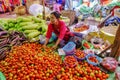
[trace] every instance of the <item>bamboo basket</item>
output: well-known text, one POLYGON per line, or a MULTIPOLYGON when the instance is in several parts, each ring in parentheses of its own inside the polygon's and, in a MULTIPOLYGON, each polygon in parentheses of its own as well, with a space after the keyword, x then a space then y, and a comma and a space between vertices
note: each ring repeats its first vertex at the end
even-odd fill
POLYGON ((26 14, 26 7, 24 6, 19 6, 15 8, 15 13, 18 15, 22 15, 26 14))
POLYGON ((104 40, 108 40, 112 45, 113 43, 115 38, 116 32, 118 28, 118 26, 110 26, 106 27, 103 27, 100 31, 100 37, 104 40))
POLYGON ((75 18, 75 13, 76 15, 75 11, 69 10, 63 10, 62 12, 61 10, 61 15, 65 17, 68 17, 70 20, 69 25, 73 25, 71 24, 73 23, 75 18))
POLYGON ((115 16, 116 16, 120 18, 120 8, 116 9, 115 8, 114 15, 115 16))

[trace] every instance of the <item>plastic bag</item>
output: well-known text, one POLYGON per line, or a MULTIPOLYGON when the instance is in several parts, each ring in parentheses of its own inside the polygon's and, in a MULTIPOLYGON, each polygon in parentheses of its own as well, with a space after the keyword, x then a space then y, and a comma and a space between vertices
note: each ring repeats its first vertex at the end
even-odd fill
POLYGON ((116 72, 115 73, 116 80, 120 80, 120 71, 118 71, 116 72))
POLYGON ((98 26, 90 25, 89 28, 89 32, 98 32, 100 30, 96 27, 98 26))
MULTIPOLYGON (((31 5, 29 9, 29 13, 34 16, 36 16, 40 14, 42 14, 43 10, 43 6, 38 4, 34 4, 32 5, 31 5)), ((50 12, 49 8, 45 7, 45 12, 48 13, 50 12)))
MULTIPOLYGON (((117 67, 116 71, 115 72, 115 76, 116 80, 120 80, 120 67, 117 67)), ((118 59, 118 61, 119 61, 119 60, 118 59)))
POLYGON ((106 57, 106 59, 105 57, 101 63, 102 66, 106 69, 111 72, 114 72, 116 69, 118 65, 118 63, 114 58, 110 57, 106 57))
POLYGON ((75 43, 76 44, 76 48, 78 48, 82 46, 82 38, 77 36, 73 36, 75 37, 71 37, 69 41, 71 41, 75 43))
POLYGON ((44 44, 45 40, 46 39, 44 35, 39 35, 40 44, 44 44))

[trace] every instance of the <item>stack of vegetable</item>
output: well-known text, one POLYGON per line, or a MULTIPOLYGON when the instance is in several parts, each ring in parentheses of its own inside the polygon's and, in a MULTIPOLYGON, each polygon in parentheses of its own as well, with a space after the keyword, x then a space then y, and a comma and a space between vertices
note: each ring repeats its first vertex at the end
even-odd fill
POLYGON ((31 80, 29 79, 36 80, 54 80, 54 78, 60 71, 62 66, 60 65, 62 65, 62 61, 59 55, 52 51, 51 48, 47 48, 43 50, 42 47, 42 45, 35 43, 25 43, 22 45, 18 46, 14 46, 11 50, 9 54, 7 55, 5 60, 4 61, 0 61, 0 71, 6 76, 6 80, 31 80))
POLYGON ((26 40, 25 35, 23 33, 14 31, 13 32, 9 32, 4 30, 0 27, 0 60, 4 59, 6 56, 6 52, 10 51, 12 45, 13 46, 22 44, 22 42, 26 40))
POLYGON ((25 33, 27 37, 29 40, 34 40, 32 39, 37 40, 39 40, 39 38, 38 38, 40 34, 45 34, 47 27, 46 22, 45 21, 41 19, 36 17, 29 16, 27 17, 19 17, 15 19, 4 19, 0 20, 0 24, 4 26, 3 28, 6 30, 11 31, 19 31, 25 33))

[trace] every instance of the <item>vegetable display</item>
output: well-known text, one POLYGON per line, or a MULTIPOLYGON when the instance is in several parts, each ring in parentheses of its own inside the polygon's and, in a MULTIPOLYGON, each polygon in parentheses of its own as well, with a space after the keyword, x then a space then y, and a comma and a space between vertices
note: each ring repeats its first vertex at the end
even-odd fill
POLYGON ((77 60, 73 57, 75 56, 66 56, 64 60, 65 65, 71 67, 75 67, 77 64, 77 60))
POLYGON ((5 60, 0 62, 0 71, 2 71, 5 75, 7 80, 27 80, 31 79, 38 80, 36 79, 41 80, 39 79, 44 80, 50 79, 48 80, 53 80, 56 75, 58 74, 61 69, 62 60, 61 59, 59 55, 53 52, 52 52, 51 48, 48 48, 44 49, 43 50, 42 45, 35 43, 24 43, 23 45, 19 46, 14 46, 10 52, 6 57, 5 60))
POLYGON ((25 35, 21 32, 13 31, 14 32, 10 32, 3 30, 0 26, 0 60, 4 59, 6 56, 6 54, 9 50, 10 52, 11 47, 13 46, 22 44, 22 42, 26 41, 26 39, 25 35))
POLYGON ((54 53, 50 47, 48 47, 43 49, 41 44, 36 43, 25 43, 19 46, 16 46, 12 47, 12 49, 6 57, 5 60, 0 61, 0 70, 5 76, 7 80, 27 80, 31 79, 36 80, 48 80, 46 79, 53 80, 71 80, 69 79, 76 80, 105 80, 107 79, 109 75, 101 71, 99 67, 89 64, 85 61, 81 62, 80 60, 79 62, 73 57, 75 56, 66 56, 63 63, 61 58, 55 51, 54 53), (64 63, 66 63, 68 64, 64 66, 64 63), (76 66, 73 66, 74 65, 76 66))
POLYGON ((47 25, 45 21, 39 18, 30 16, 31 17, 27 16, 29 17, 19 17, 15 19, 1 19, 0 21, 0 25, 2 25, 5 30, 10 31, 19 31, 25 33, 26 36, 30 41, 36 41, 40 39, 35 37, 39 37, 40 34, 43 34, 44 35, 47 29, 47 25), (34 40, 33 39, 34 37, 34 40))
POLYGON ((74 55, 75 57, 76 58, 78 59, 76 60, 84 60, 86 55, 83 51, 79 50, 76 50, 74 55))
POLYGON ((82 26, 76 27, 75 26, 73 30, 76 32, 81 32, 87 30, 88 30, 88 26, 84 25, 82 26))
MULTIPOLYGON (((6 79, 7 80, 55 80, 105 80, 110 76, 106 73, 101 71, 99 67, 96 65, 99 65, 102 59, 97 56, 89 53, 88 54, 78 49, 76 51, 76 44, 72 42, 70 42, 65 46, 62 48, 66 55, 64 56, 59 55, 59 54, 50 47, 43 48, 43 45, 40 44, 35 41, 38 41, 40 39, 40 35, 42 35, 44 36, 47 29, 47 26, 45 21, 41 19, 36 17, 29 16, 27 17, 19 17, 15 19, 6 19, 0 20, 0 72, 5 75, 6 79)), ((102 61, 102 66, 106 68, 107 67, 113 70, 115 70, 115 66, 113 66, 118 64, 113 62, 115 61, 110 60, 112 61, 111 63, 106 61, 105 59, 103 63, 102 61), (111 64, 112 67, 110 67, 111 64)), ((89 49, 93 49, 93 45, 85 40, 82 41, 82 46, 84 50, 89 49)), ((74 28, 75 33, 76 32, 79 32, 87 30, 89 28, 86 26, 81 26, 83 27, 78 27, 74 28)), ((95 43, 97 44, 97 40, 95 43)), ((1 80, 1 76, 0 78, 1 80)))
POLYGON ((66 67, 62 68, 60 72, 56 77, 56 80, 106 80, 109 76, 109 75, 101 71, 99 67, 91 65, 84 61, 82 63, 80 60, 79 65, 75 66, 74 68, 66 67))

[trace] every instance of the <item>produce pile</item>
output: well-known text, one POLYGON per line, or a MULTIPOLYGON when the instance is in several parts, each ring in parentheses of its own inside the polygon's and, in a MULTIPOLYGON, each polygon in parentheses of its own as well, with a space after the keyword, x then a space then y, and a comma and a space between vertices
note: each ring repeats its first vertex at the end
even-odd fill
POLYGON ((90 28, 86 25, 81 25, 83 26, 79 25, 81 26, 76 26, 73 28, 74 32, 82 32, 88 30, 90 28))
POLYGON ((79 60, 84 60, 86 55, 83 51, 80 50, 76 50, 75 55, 75 57, 79 60))
POLYGON ((82 61, 84 62, 79 62, 79 64, 73 68, 69 67, 64 67, 62 68, 60 73, 56 76, 57 80, 106 80, 107 79, 109 75, 101 71, 99 67, 88 64, 86 61, 82 61))
POLYGON ((0 29, 0 60, 4 59, 6 56, 7 55, 6 52, 10 51, 10 50, 12 46, 16 46, 22 44, 25 40, 26 42, 26 38, 24 34, 20 32, 15 31, 11 32, 6 31, 1 28, 0 29))
POLYGON ((5 75, 7 79, 8 80, 30 80, 28 79, 34 80, 38 80, 36 79, 41 80, 39 79, 44 80, 50 79, 48 80, 53 80, 54 77, 58 74, 61 69, 62 60, 59 58, 61 57, 57 55, 59 54, 54 53, 50 48, 42 49, 42 45, 35 43, 24 43, 23 45, 19 46, 17 46, 13 47, 9 54, 5 59, 5 60, 0 62, 0 71, 2 71, 5 75))
POLYGON ((19 17, 15 19, 1 19, 0 21, 0 25, 2 25, 5 30, 12 31, 19 31, 25 33, 25 35, 26 35, 28 39, 32 41, 33 40, 37 40, 35 41, 39 40, 39 35, 41 34, 45 34, 47 27, 46 22, 43 20, 39 18, 31 16, 27 16, 29 17, 19 17))
POLYGON ((101 71, 99 67, 88 64, 86 61, 80 61, 76 63, 75 59, 71 56, 66 56, 64 60, 62 61, 61 57, 49 47, 43 49, 41 44, 35 43, 25 43, 19 46, 14 46, 6 57, 5 60, 0 61, 0 71, 3 72, 7 79, 8 80, 30 80, 28 79, 35 80, 48 80, 46 79, 53 80, 88 80, 105 80, 107 79, 109 75, 101 71), (74 63, 77 64, 73 67, 64 64, 67 63, 70 65, 73 65, 74 63))

